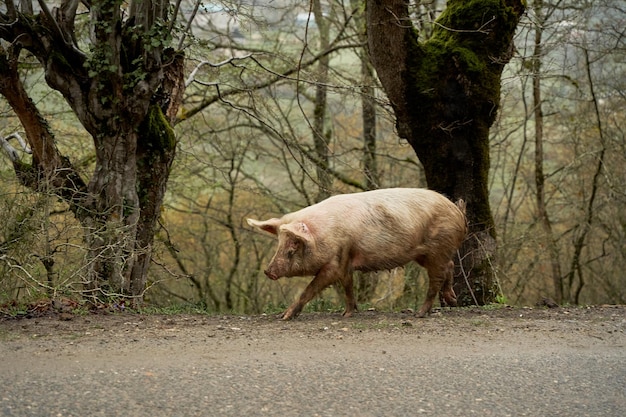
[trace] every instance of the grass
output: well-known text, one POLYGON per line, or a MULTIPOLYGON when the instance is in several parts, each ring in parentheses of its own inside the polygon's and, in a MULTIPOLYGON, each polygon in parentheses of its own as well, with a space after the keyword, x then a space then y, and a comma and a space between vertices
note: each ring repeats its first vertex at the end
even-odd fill
POLYGON ((139 314, 154 315, 176 315, 183 314, 206 315, 214 315, 218 313, 210 311, 203 304, 172 304, 174 305, 160 306, 145 306, 135 310, 130 310, 139 314))

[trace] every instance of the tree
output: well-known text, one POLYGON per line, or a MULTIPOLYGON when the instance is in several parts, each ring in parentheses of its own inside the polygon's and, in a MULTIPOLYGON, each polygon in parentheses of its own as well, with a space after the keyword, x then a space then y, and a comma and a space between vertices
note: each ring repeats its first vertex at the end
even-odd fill
POLYGON ((176 146, 176 138, 171 126, 181 100, 183 73, 183 54, 169 46, 174 26, 172 21, 179 9, 170 16, 170 2, 165 0, 127 2, 108 0, 83 1, 64 0, 50 10, 43 0, 34 5, 30 2, 9 0, 0 12, 0 38, 7 42, 0 49, 0 90, 20 120, 33 153, 31 164, 14 159, 14 169, 21 182, 36 191, 48 188, 67 203, 83 227, 88 254, 84 279, 85 288, 93 298, 109 293, 129 295, 139 301, 145 288, 147 268, 150 262, 153 239, 176 146), (19 73, 19 64, 26 51, 33 56, 44 71, 47 84, 61 94, 91 138, 95 153, 95 165, 90 179, 85 181, 69 159, 59 151, 51 128, 25 90, 19 73))
POLYGON ((489 129, 496 117, 500 98, 500 85, 502 70, 512 55, 513 37, 517 24, 524 10, 524 2, 517 0, 450 0, 446 8, 436 21, 429 37, 422 41, 416 26, 412 23, 408 2, 401 0, 367 0, 368 43, 372 61, 395 113, 398 134, 410 143, 423 165, 428 186, 454 199, 463 198, 466 202, 470 234, 461 251, 463 271, 471 276, 455 280, 455 288, 461 304, 492 302, 495 298, 493 270, 490 259, 495 251, 495 230, 488 195, 489 151, 489 129))

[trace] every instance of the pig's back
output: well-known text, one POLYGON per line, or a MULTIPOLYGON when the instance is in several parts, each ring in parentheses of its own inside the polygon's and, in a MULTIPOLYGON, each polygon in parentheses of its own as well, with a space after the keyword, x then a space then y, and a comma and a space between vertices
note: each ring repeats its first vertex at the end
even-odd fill
MULTIPOLYGON (((374 217, 381 221, 385 219, 414 220, 416 216, 428 218, 432 215, 437 215, 436 209, 459 210, 452 202, 442 195, 431 190, 415 188, 389 188, 351 194, 345 194, 333 196, 309 208, 319 206, 320 212, 340 214, 340 222, 350 224, 350 219, 354 216, 358 216, 361 220, 368 221, 368 217, 374 217)), ((319 210, 314 208, 313 212, 319 210)))
POLYGON ((416 188, 389 188, 357 193, 335 195, 321 202, 293 213, 298 220, 310 219, 321 225, 342 229, 360 228, 365 224, 373 222, 384 224, 385 220, 401 222, 405 224, 416 221, 416 216, 425 219, 437 214, 437 209, 458 210, 452 202, 442 195, 431 190, 416 188))

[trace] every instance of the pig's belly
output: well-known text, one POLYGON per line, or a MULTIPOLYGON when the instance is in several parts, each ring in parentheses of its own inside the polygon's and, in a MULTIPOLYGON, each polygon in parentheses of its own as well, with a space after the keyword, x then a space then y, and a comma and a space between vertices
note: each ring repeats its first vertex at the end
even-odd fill
POLYGON ((398 267, 403 266, 412 261, 416 260, 414 256, 401 255, 397 253, 390 253, 386 254, 379 254, 368 256, 359 255, 354 257, 352 260, 352 266, 354 270, 369 272, 385 270, 389 270, 398 267))

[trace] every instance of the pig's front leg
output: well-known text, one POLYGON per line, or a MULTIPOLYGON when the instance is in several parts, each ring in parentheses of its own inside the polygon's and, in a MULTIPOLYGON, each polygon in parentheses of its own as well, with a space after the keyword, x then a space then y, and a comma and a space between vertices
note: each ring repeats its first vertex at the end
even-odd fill
POLYGON ((453 288, 454 268, 454 263, 451 259, 448 263, 447 268, 445 280, 441 292, 443 299, 447 306, 456 307, 457 305, 457 300, 456 295, 453 288))
POLYGON ((316 296, 324 289, 338 280, 337 268, 326 266, 320 271, 304 290, 297 301, 292 304, 282 315, 282 320, 289 320, 298 316, 301 312, 304 306, 316 296))

